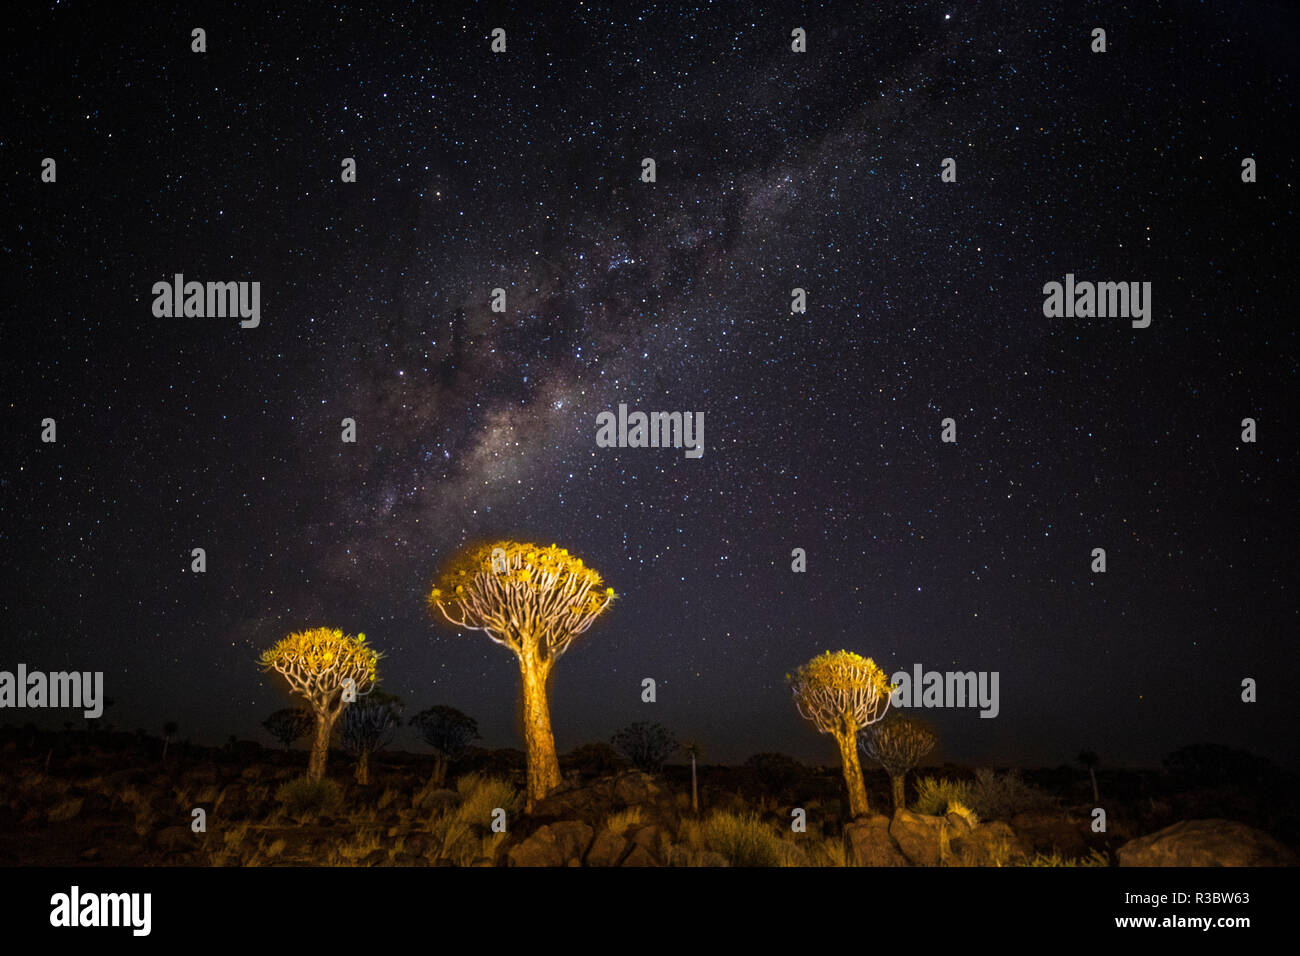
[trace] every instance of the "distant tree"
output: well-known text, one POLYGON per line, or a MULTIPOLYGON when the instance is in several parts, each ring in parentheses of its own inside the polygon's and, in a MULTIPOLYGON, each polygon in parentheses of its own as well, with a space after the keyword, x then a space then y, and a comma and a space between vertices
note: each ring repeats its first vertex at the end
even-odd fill
POLYGON ((436 786, 442 786, 445 782, 448 764, 461 758, 471 741, 479 737, 476 721, 455 708, 443 705, 436 705, 413 716, 409 722, 423 741, 433 750, 435 757, 435 767, 432 779, 436 786))
POLYGON ((843 650, 833 653, 827 652, 811 660, 788 677, 799 714, 814 724, 821 733, 830 734, 838 744, 849 799, 850 817, 868 814, 868 801, 858 753, 857 739, 859 731, 883 718, 889 706, 892 688, 882 670, 869 658, 843 650))
POLYGON ((171 741, 177 733, 179 728, 177 722, 173 721, 168 721, 163 726, 163 733, 164 747, 162 753, 162 760, 165 762, 169 745, 171 741))
POLYGON ((656 772, 661 769, 665 761, 677 751, 679 746, 674 735, 658 723, 642 722, 634 722, 615 734, 611 741, 632 763, 636 767, 644 771, 656 772))
POLYGON ((1269 760, 1239 749, 1211 743, 1198 743, 1185 746, 1167 755, 1162 762, 1166 769, 1182 787, 1212 787, 1229 786, 1239 787, 1248 783, 1263 783, 1276 775, 1276 768, 1269 760))
POLYGON ((612 774, 626 766, 626 761, 613 746, 605 741, 584 744, 576 748, 564 757, 564 762, 575 770, 583 777, 598 777, 612 774))
POLYGON ((337 629, 321 627, 290 634, 261 655, 259 663, 263 670, 277 672, 285 678, 292 693, 304 698, 316 718, 316 730, 309 762, 308 776, 317 782, 323 778, 328 757, 329 744, 334 726, 347 703, 344 699, 345 689, 350 684, 358 699, 369 692, 378 680, 377 666, 380 655, 365 644, 365 634, 350 636, 337 629))
POLYGON ((862 731, 859 736, 859 745, 863 752, 882 766, 890 777, 894 810, 905 809, 905 774, 917 765, 922 758, 932 750, 937 741, 935 732, 917 718, 896 713, 862 731))
POLYGON ((699 808, 697 777, 697 760, 703 751, 700 745, 696 740, 688 740, 681 745, 681 750, 689 756, 691 761, 692 803, 692 812, 698 814, 699 808))
POLYGON ((289 750, 295 741, 307 735, 313 727, 314 719, 310 711, 296 707, 277 710, 261 723, 270 735, 280 742, 285 750, 289 750))
POLYGON ((613 588, 602 588, 601 576, 566 549, 505 540, 468 548, 445 566, 428 598, 429 605, 456 627, 483 631, 489 639, 508 648, 517 658, 521 671, 524 739, 527 752, 527 809, 562 785, 551 725, 547 686, 555 663, 616 597, 613 588))
POLYGON ((765 794, 769 794, 779 799, 805 775, 806 769, 803 764, 793 758, 781 753, 764 752, 750 756, 743 765, 755 778, 765 794))
POLYGON ((344 746, 357 760, 355 776, 357 783, 367 786, 370 782, 370 757, 390 744, 401 721, 403 705, 399 697, 374 689, 370 694, 347 707, 343 715, 341 727, 341 736, 344 746))
POLYGON ((1088 770, 1091 780, 1094 798, 1094 804, 1100 804, 1099 793, 1095 770, 1099 763, 1099 757, 1095 752, 1088 750, 1081 750, 1077 757, 1077 761, 1088 770))

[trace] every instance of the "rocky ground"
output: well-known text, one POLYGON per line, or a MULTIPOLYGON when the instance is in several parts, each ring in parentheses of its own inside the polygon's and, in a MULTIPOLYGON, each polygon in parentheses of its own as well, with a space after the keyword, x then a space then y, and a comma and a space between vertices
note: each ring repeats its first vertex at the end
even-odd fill
MULTIPOLYGON (((701 812, 690 810, 689 771, 674 767, 659 775, 606 767, 570 769, 568 787, 524 814, 518 793, 523 778, 514 756, 482 753, 473 768, 456 767, 447 787, 430 782, 427 761, 413 755, 385 755, 366 787, 351 780, 345 755, 330 757, 341 799, 333 806, 292 810, 276 795, 280 787, 302 774, 306 756, 234 743, 224 750, 175 747, 166 761, 100 740, 60 749, 13 737, 0 744, 0 865, 219 865, 576 866, 718 866, 1293 865, 1295 848, 1238 819, 1169 819, 1183 800, 1111 801, 1106 833, 1092 832, 1089 802, 1058 804, 984 820, 963 812, 930 815, 904 810, 844 820, 836 769, 816 770, 765 793, 756 782, 725 768, 706 768, 701 812), (496 810, 504 810, 505 832, 494 832, 491 825, 496 810), (200 809, 207 828, 197 833, 191 824, 200 809), (807 825, 799 832, 790 823, 800 809, 807 825)), ((888 808, 887 781, 872 777, 872 808, 888 808)))

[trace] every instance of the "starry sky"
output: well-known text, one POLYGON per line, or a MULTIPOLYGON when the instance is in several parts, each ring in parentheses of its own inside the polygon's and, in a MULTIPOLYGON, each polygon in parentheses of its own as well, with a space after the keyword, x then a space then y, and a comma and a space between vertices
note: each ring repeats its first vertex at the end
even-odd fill
POLYGON ((820 6, 565 4, 546 11, 464 4, 320 7, 312 20, 279 5, 182 5, 156 16, 124 17, 101 5, 40 4, 16 19, 5 70, 12 122, 0 137, 5 184, 0 506, 0 668, 104 670, 112 724, 155 732, 170 718, 195 742, 265 736, 259 722, 289 699, 256 665, 257 653, 291 630, 324 624, 367 634, 407 712, 448 703, 478 719, 485 747, 516 746, 517 665, 505 649, 432 620, 423 601, 438 568, 462 542, 497 536, 561 543, 598 569, 622 596, 557 666, 551 710, 560 752, 647 719, 701 742, 706 761, 735 762, 762 750, 833 764, 835 747, 796 715, 784 675, 823 649, 850 648, 886 668, 998 671, 1001 714, 923 711, 941 732, 940 760, 1054 766, 1091 747, 1107 765, 1152 765, 1175 747, 1204 739, 1296 764, 1295 435, 1294 213, 1296 9, 1281 3, 947 3, 820 6), (154 318, 151 287, 178 272, 198 281, 260 281, 261 326, 226 318, 154 318), (1152 282, 1153 321, 1043 317, 1043 284, 1064 278, 1152 282), (595 446, 597 414, 629 409, 705 412, 705 453, 595 446), (1259 680, 1259 703, 1240 702, 1242 678, 1259 680), (1257 418, 1259 442, 1241 444, 1241 419, 1257 418), (1108 573, 1089 571, 1092 548, 1107 549, 1108 573), (189 571, 191 548, 206 548, 207 573, 189 571), (808 53, 790 51, 792 28, 808 30, 808 53), (807 289, 807 313, 790 313, 792 288, 807 289), (356 158, 357 183, 340 182, 342 157, 356 158), (57 444, 39 441, 44 417, 57 419, 57 444), (956 419, 957 443, 939 442, 942 418, 956 419), (506 53, 488 50, 494 26, 507 29, 506 53), (44 156, 57 160, 57 183, 39 181, 44 156), (207 53, 190 52, 193 27, 207 30, 207 53), (1089 51, 1095 26, 1107 29, 1107 53, 1089 51), (357 443, 340 442, 342 418, 356 419, 357 443), (1258 183, 1240 181, 1246 156, 1258 160, 1258 183), (957 183, 940 182, 943 158, 957 160, 957 183), (657 703, 641 702, 642 678, 657 680, 657 703), (657 182, 640 182, 642 158, 656 159, 657 182), (807 573, 791 572, 794 547, 807 549, 807 573), (508 293, 504 315, 488 308, 495 287, 508 293))

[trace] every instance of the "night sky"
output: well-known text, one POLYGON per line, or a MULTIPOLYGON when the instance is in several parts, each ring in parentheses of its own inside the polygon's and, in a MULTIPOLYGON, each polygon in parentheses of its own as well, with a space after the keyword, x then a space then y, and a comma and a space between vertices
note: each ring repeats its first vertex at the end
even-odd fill
MULTIPOLYGON (((0 669, 103 670, 115 727, 157 733, 169 718, 195 743, 267 737, 259 722, 290 700, 255 657, 289 631, 322 624, 366 634, 408 712, 448 703, 478 719, 485 747, 516 746, 517 663, 505 649, 432 619, 424 600, 439 566, 465 541, 504 536, 570 547, 622 596, 557 666, 550 699, 560 752, 647 719, 702 742, 705 761, 736 762, 763 750, 834 764, 835 746, 797 716, 784 675, 823 649, 854 649, 885 668, 999 671, 1000 716, 922 710, 940 729, 939 760, 1054 766, 1090 747, 1109 765, 1151 765, 1180 745, 1209 740, 1296 763, 1296 430, 1294 40, 1300 20, 1291 4, 947 3, 819 6, 564 4, 552 11, 409 3, 387 15, 336 5, 307 16, 272 5, 203 5, 130 16, 104 5, 48 3, 13 20, 6 70, 0 438, 0 669), (261 326, 244 330, 236 318, 155 318, 151 288, 178 272, 188 280, 261 282, 261 326), (1152 282, 1152 325, 1136 330, 1126 318, 1044 318, 1043 285, 1076 279, 1152 282), (596 447, 597 414, 628 409, 705 412, 705 450, 596 447), (1240 702, 1242 678, 1259 681, 1259 703, 1240 702), (1241 443, 1242 418, 1258 420, 1259 442, 1241 443), (956 419, 958 443, 939 442, 942 418, 956 419), (807 289, 807 314, 791 314, 792 288, 807 289), (1090 572, 1092 548, 1106 548, 1108 573, 1090 572), (792 28, 807 29, 808 53, 790 51, 792 28), (340 182, 342 158, 357 159, 357 183, 340 182), (207 573, 189 571, 193 547, 206 548, 207 573), (207 53, 190 52, 192 28, 207 30, 207 53), (1090 52, 1092 28, 1107 30, 1107 53, 1090 52), (641 703, 642 678, 657 680, 658 702, 641 703), (39 440, 44 417, 57 420, 57 444, 39 440), (1258 183, 1241 182, 1243 158, 1257 159, 1258 183), (357 443, 340 442, 342 418, 356 419, 357 443), (507 52, 489 52, 495 26, 507 29, 507 52), (507 290, 507 313, 489 311, 494 287, 507 290), (57 183, 39 181, 45 156, 57 160, 57 183), (957 160, 957 183, 940 182, 943 158, 957 160), (639 181, 644 156, 657 161, 657 182, 639 181), (794 547, 807 549, 808 572, 791 572, 794 547)), ((72 713, 7 712, 0 721, 60 724, 72 713)))

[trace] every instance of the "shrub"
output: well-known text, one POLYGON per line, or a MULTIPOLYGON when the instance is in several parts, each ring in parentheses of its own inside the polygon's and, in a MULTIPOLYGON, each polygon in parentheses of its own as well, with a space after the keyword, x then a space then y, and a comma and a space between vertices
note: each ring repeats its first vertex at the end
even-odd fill
POLYGON ((947 805, 946 812, 949 814, 955 814, 963 818, 969 826, 973 829, 979 825, 979 816, 971 809, 959 801, 952 801, 947 805))
POLYGON ((782 842, 760 819, 756 814, 738 814, 719 812, 710 817, 704 824, 702 834, 709 848, 725 857, 733 867, 774 867, 780 865, 789 857, 782 842))
POLYGON ((1110 863, 1109 857, 1101 851, 1094 849, 1086 856, 1075 859, 1064 857, 1057 853, 1047 854, 1039 853, 1027 861, 1025 865, 1031 867, 1108 867, 1110 863))
POLYGON ((971 786, 968 782, 934 777, 923 776, 916 779, 917 797, 912 809, 917 813, 929 815, 940 815, 945 813, 950 804, 971 805, 971 786))
POLYGON ((504 809, 509 820, 519 810, 521 803, 517 789, 507 781, 494 777, 481 776, 477 774, 468 774, 457 779, 457 790, 461 797, 461 804, 457 812, 459 819, 469 824, 475 824, 486 827, 491 821, 493 811, 498 808, 504 809))
POLYGON ((338 785, 331 780, 325 778, 314 780, 309 777, 300 777, 289 781, 277 789, 276 797, 290 815, 297 816, 312 812, 326 812, 334 810, 341 804, 342 794, 338 785))
POLYGON ((642 811, 640 806, 633 806, 609 816, 606 821, 607 828, 616 835, 622 835, 629 826, 640 824, 642 820, 642 811))
POLYGON ((1057 802, 1054 797, 1022 780, 1018 771, 1012 770, 1001 775, 986 767, 976 771, 976 780, 970 790, 969 799, 963 800, 984 819, 1006 819, 1021 812, 1056 808, 1057 802))

